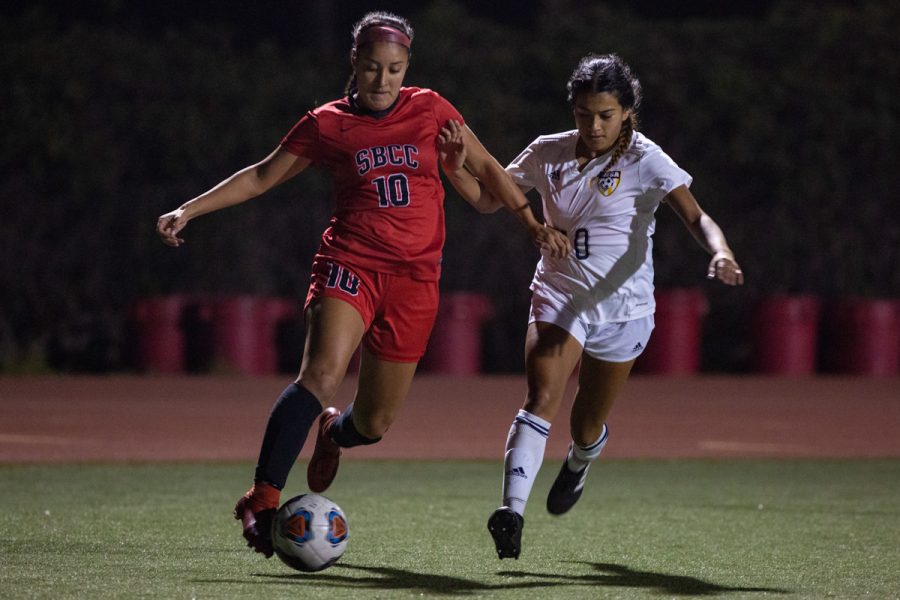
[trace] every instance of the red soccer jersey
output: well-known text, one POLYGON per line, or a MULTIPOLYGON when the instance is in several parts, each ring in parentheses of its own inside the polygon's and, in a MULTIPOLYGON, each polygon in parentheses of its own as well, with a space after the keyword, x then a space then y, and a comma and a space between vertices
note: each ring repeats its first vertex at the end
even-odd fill
POLYGON ((440 259, 445 236, 443 203, 444 193, 438 170, 437 135, 450 118, 463 123, 462 117, 451 104, 431 89, 401 88, 397 102, 388 114, 380 118, 359 112, 346 98, 326 104, 307 113, 282 140, 282 146, 291 153, 311 159, 313 165, 325 168, 332 175, 336 207, 328 227, 323 235, 318 256, 348 265, 393 274, 407 274, 422 280, 438 280, 440 273, 440 259))

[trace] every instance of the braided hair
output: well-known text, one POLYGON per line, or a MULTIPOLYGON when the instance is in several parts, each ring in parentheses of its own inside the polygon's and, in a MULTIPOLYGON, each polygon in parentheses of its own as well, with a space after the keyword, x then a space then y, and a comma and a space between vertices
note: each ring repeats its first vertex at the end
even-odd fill
MULTIPOLYGON (((412 41, 414 34, 413 28, 407 19, 392 13, 383 11, 372 11, 364 15, 351 29, 352 43, 352 51, 358 53, 357 40, 361 32, 370 27, 382 25, 396 29, 402 32, 412 41)), ((352 72, 344 91, 347 96, 351 94, 357 89, 355 73, 352 72)))
POLYGON ((568 102, 573 108, 579 93, 608 93, 616 97, 623 109, 630 111, 628 118, 624 120, 615 148, 606 168, 608 170, 623 156, 630 146, 638 124, 637 112, 642 98, 640 82, 633 74, 629 66, 616 54, 599 55, 591 53, 582 58, 567 82, 568 102))

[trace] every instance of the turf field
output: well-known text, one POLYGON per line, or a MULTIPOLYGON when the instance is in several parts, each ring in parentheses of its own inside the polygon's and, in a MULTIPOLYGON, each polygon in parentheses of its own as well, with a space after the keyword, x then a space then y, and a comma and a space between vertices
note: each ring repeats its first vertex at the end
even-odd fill
MULTIPOLYGON (((464 377, 418 375, 406 404, 382 443, 348 451, 336 484, 327 493, 346 510, 352 531, 348 552, 336 566, 319 574, 302 574, 247 550, 229 511, 248 484, 266 417, 287 378, 109 376, 24 378, 0 377, 0 598, 392 598, 435 597, 488 598, 900 598, 900 381, 876 378, 632 377, 610 418, 611 442, 591 474, 585 496, 572 513, 559 519, 546 514, 542 503, 568 443, 563 409, 548 440, 547 457, 527 512, 522 558, 498 561, 484 523, 499 499, 501 458, 509 423, 522 401, 522 376, 464 377)), ((348 376, 335 403, 344 407, 352 398, 356 381, 348 376)), ((303 492, 303 464, 293 473, 285 496, 303 492)), ((304 464, 312 450, 308 442, 299 460, 304 464)))
MULTIPOLYGON (((498 561, 484 523, 498 500, 501 464, 496 461, 470 460, 436 461, 346 460, 329 495, 346 510, 352 532, 347 552, 336 566, 316 574, 295 573, 275 559, 265 560, 242 545, 238 523, 228 514, 253 465, 245 462, 179 463, 0 465, 0 598, 404 598, 408 597, 515 598, 899 598, 900 590, 900 458, 860 460, 790 459, 601 460, 591 473, 583 498, 568 516, 551 517, 542 505, 557 467, 557 459, 546 461, 526 514, 522 558, 498 561)), ((302 485, 302 469, 297 468, 296 485, 302 485)), ((286 494, 302 493, 289 484, 286 494)))

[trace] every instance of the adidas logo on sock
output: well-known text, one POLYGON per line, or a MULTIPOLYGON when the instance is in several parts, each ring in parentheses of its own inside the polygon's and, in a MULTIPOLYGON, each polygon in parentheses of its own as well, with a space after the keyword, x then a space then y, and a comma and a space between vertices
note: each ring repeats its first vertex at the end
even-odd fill
POLYGON ((506 476, 515 476, 525 478, 527 479, 527 475, 522 467, 514 467, 506 472, 506 476))

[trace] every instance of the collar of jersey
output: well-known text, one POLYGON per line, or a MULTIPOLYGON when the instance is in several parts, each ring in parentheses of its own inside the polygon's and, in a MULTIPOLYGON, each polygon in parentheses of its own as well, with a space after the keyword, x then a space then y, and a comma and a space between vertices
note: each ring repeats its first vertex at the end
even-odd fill
MULTIPOLYGON (((601 155, 599 155, 589 160, 583 167, 579 169, 578 160, 577 155, 572 159, 575 165, 576 171, 582 176, 586 175, 589 172, 593 171, 610 159, 614 151, 614 148, 601 155)), ((574 154, 577 147, 578 139, 580 139, 576 136, 574 145, 572 150, 574 154)))
POLYGON ((396 106, 400 99, 401 94, 399 94, 393 103, 385 109, 374 111, 358 104, 356 100, 356 96, 357 90, 354 89, 348 96, 349 105, 350 105, 352 113, 359 116, 369 116, 377 119, 381 119, 389 115, 396 106))

